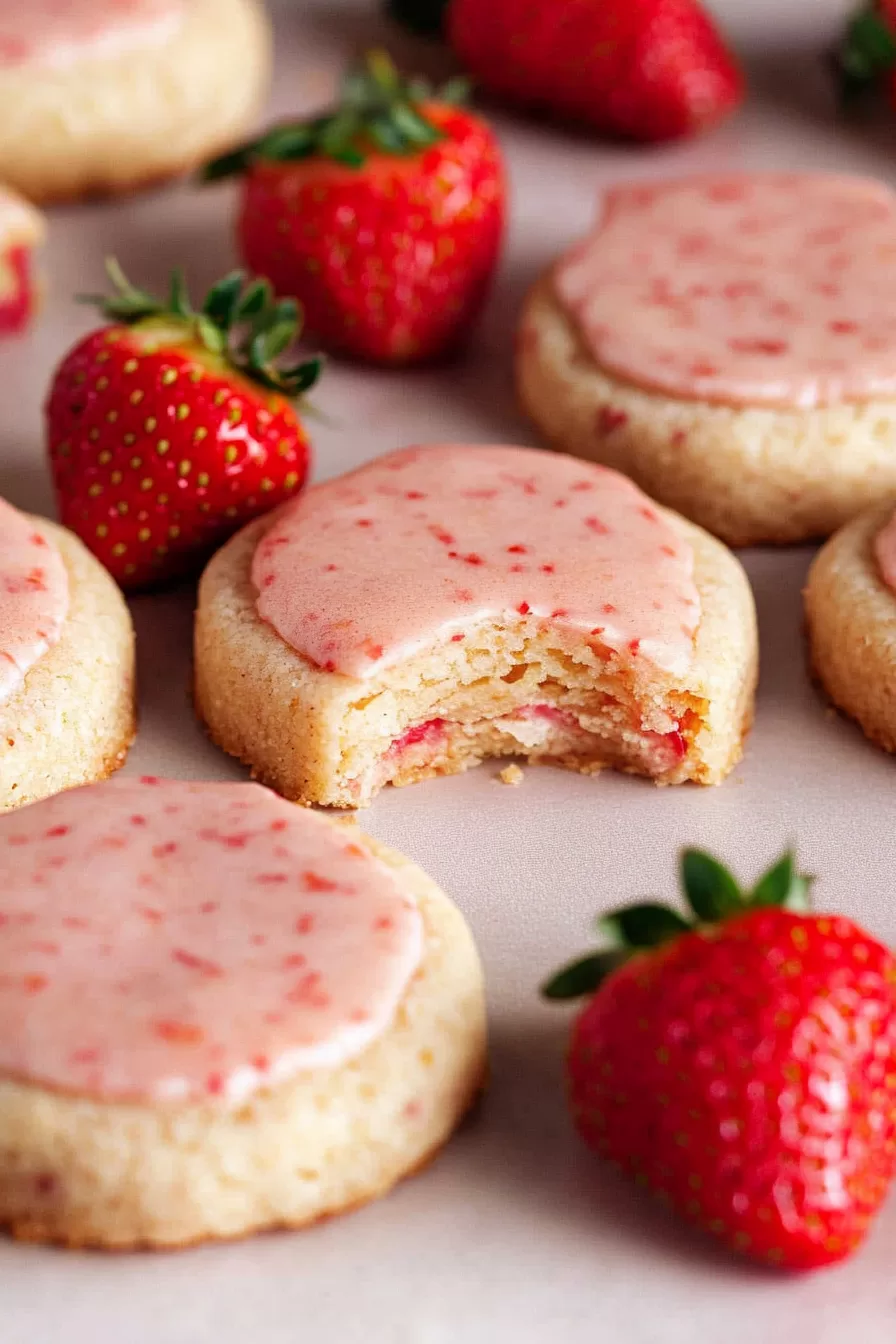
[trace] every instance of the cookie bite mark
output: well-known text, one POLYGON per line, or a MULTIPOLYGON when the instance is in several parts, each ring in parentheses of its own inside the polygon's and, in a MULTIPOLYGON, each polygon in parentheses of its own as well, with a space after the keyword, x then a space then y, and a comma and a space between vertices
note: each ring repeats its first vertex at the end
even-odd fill
POLYGON ((0 925, 0 1078, 9 1077, 105 1101, 182 1102, 206 1095, 210 1076, 219 1080, 213 1092, 232 1102, 251 1094, 262 1081, 252 1059, 265 1054, 264 1080, 285 1080, 306 1068, 341 1066, 383 1033, 421 956, 421 919, 387 872, 366 853, 363 862, 347 852, 343 833, 311 812, 293 809, 260 787, 129 780, 68 792, 0 822, 0 879, 4 919, 0 925), (293 962, 284 959, 299 938, 307 992, 297 996, 293 962), (151 904, 121 900, 149 872, 154 878, 151 904), (60 848, 70 861, 65 875, 49 881, 43 875, 60 848), (237 815, 254 823, 235 847, 225 844, 237 815), (264 871, 275 842, 284 855, 275 874, 264 871), (106 857, 109 834, 126 836, 113 861, 106 857), (74 930, 67 914, 74 905, 88 922, 74 930), (194 899, 203 890, 219 893, 215 900, 194 899), (276 1030, 265 1018, 271 1011, 280 1014, 276 1030), (182 806, 174 816, 166 807, 173 798, 182 806), (123 999, 114 987, 122 982, 131 988, 123 999), (366 1013, 362 1024, 352 1016, 360 1004, 366 1013), (375 933, 388 926, 388 941, 375 933))
MULTIPOLYGON (((896 395, 896 197, 883 184, 855 177, 802 174, 760 174, 735 178, 694 178, 658 184, 645 202, 640 187, 611 190, 597 230, 555 267, 553 283, 556 296, 577 327, 593 359, 603 369, 637 387, 737 407, 808 408, 896 395)), ((598 412, 598 433, 605 436, 614 430, 612 406, 598 412)))
POLYGON ((211 564, 201 584, 196 640, 197 704, 216 741, 251 765, 258 776, 299 801, 346 807, 366 805, 380 788, 467 769, 488 756, 515 755, 593 773, 608 765, 665 782, 717 782, 734 765, 750 715, 755 674, 755 617, 743 573, 724 549, 659 508, 616 472, 530 449, 441 445, 402 451, 315 490, 272 520, 240 535, 211 564), (713 680, 700 639, 710 634, 730 581, 738 629, 729 666, 713 680), (353 542, 355 516, 373 518, 389 544, 372 551, 353 542), (246 698, 260 659, 274 678, 264 695, 246 698), (329 584, 321 560, 332 550, 346 559, 338 583, 329 584), (383 487, 398 470, 403 484, 426 497, 410 506, 406 494, 383 487), (251 576, 274 572, 277 581, 261 590, 251 576), (714 560, 724 574, 720 585, 711 579, 714 560))
POLYGON ((30 325, 38 307, 38 276, 37 253, 46 232, 41 215, 21 198, 0 186, 0 337, 22 334, 30 325))

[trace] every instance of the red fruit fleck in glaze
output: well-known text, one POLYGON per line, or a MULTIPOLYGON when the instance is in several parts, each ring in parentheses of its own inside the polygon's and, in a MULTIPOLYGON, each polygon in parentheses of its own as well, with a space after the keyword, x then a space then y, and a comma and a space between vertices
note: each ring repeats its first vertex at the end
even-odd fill
POLYGON ((617 939, 617 951, 600 952, 561 973, 545 988, 551 998, 569 997, 596 990, 574 1023, 568 1059, 569 1098, 575 1123, 586 1143, 731 1249, 768 1265, 807 1271, 845 1258, 862 1243, 896 1172, 896 963, 888 950, 845 917, 805 914, 808 885, 787 854, 747 894, 714 858, 686 850, 681 867, 692 924, 675 911, 651 903, 616 912, 602 923, 617 939))
POLYGON ((629 418, 628 414, 620 409, 609 406, 603 406, 598 415, 598 430, 602 436, 606 436, 625 425, 629 418))
POLYGON ((151 785, 129 778, 64 793, 0 820, 0 1074, 76 1095, 157 1105, 219 1095, 236 1102, 258 1087, 313 1067, 340 1067, 386 1030, 420 961, 423 934, 420 913, 386 867, 321 816, 289 805, 260 786, 156 781, 151 785), (153 845, 170 841, 175 851, 160 862, 153 857, 153 845), (123 840, 108 862, 99 862, 110 835, 123 840), (142 904, 141 877, 151 877, 151 905, 142 904), (46 864, 61 853, 69 860, 63 873, 46 864), (235 849, 221 842, 233 833, 247 839, 235 849), (257 877, 275 873, 288 881, 259 882, 257 877))

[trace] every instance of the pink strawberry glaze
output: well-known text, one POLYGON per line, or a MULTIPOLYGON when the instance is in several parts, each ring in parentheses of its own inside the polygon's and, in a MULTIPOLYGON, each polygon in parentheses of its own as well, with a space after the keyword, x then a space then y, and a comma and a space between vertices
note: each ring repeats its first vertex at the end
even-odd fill
POLYGON ((878 533, 874 541, 874 550, 880 574, 884 583, 896 594, 896 511, 886 524, 878 533))
POLYGON ((802 408, 896 394, 896 195, 879 182, 854 177, 760 174, 701 178, 621 188, 609 193, 597 230, 562 260, 555 271, 556 294, 580 329, 597 364, 633 384, 675 396, 730 404, 802 408))
POLYGON ((181 22, 188 0, 29 0, 23 4, 12 0, 0 10, 0 68, 32 64, 56 67, 68 66, 82 59, 112 57, 155 41, 163 41, 174 33, 181 22))
POLYGON ((259 613, 292 648, 322 668, 362 679, 441 641, 462 643, 470 626, 487 619, 520 620, 572 630, 630 659, 643 659, 674 675, 683 675, 690 665, 700 612, 690 547, 632 482, 611 470, 552 453, 511 447, 440 445, 402 450, 309 491, 281 511, 256 550, 252 570, 259 613))
POLYGON ((62 558, 38 524, 0 498, 0 705, 20 688, 28 672, 48 649, 59 639, 69 608, 69 590, 67 572, 62 558))
POLYGON ((362 1051, 387 1028, 421 956, 423 935, 420 911, 401 891, 394 875, 348 832, 256 785, 189 783, 127 778, 69 792, 0 819, 0 1074, 103 1099, 182 1102, 215 1095, 232 1101, 307 1069, 336 1068, 362 1051))

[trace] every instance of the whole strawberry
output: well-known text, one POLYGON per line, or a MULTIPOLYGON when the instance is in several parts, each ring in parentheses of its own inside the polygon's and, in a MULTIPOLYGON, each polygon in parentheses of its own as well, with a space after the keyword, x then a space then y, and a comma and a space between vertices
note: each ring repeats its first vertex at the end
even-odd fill
POLYGON ((601 132, 647 141, 661 141, 692 135, 721 121, 741 102, 743 87, 741 73, 713 23, 696 0, 510 0, 391 0, 388 6, 396 18, 419 30, 441 28, 470 73, 490 92, 521 105, 591 125, 601 132))
POLYGON ((615 945, 564 970, 544 988, 554 1000, 594 993, 574 1024, 568 1060, 569 1101, 577 1128, 589 1146, 734 1250, 767 1264, 806 1270, 839 1260, 858 1248, 896 1171, 896 963, 888 951, 846 918, 805 914, 807 880, 796 875, 788 854, 745 894, 725 868, 698 850, 683 854, 682 879, 693 919, 654 903, 636 906, 601 919, 598 930, 615 945))
POLYGON ((248 266, 269 278, 278 293, 295 296, 303 304, 309 330, 325 348, 373 362, 401 364, 430 360, 450 352, 461 341, 485 300, 498 258, 504 223, 505 185, 498 144, 486 123, 453 104, 451 87, 433 96, 419 83, 404 83, 386 56, 374 53, 365 72, 348 76, 339 108, 312 121, 278 126, 257 140, 210 164, 204 173, 207 181, 238 173, 244 176, 239 223, 240 248, 248 266))
POLYGON ((275 303, 266 281, 247 283, 241 272, 230 274, 210 291, 200 312, 192 308, 180 273, 175 273, 167 303, 131 286, 113 261, 107 268, 117 291, 113 297, 92 299, 113 322, 85 337, 65 357, 56 372, 46 404, 47 441, 62 522, 77 533, 125 589, 137 589, 193 572, 208 554, 242 524, 301 490, 309 471, 309 444, 292 401, 314 384, 321 366, 315 358, 284 369, 278 361, 299 334, 298 310, 293 300, 275 303))

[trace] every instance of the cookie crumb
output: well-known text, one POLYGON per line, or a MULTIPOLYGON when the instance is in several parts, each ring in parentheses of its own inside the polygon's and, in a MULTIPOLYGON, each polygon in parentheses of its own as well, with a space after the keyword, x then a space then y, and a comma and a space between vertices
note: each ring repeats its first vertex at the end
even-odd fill
POLYGON ((524 777, 524 773, 518 764, 510 764, 498 773, 498 778, 503 784, 514 787, 519 786, 523 781, 524 777))

